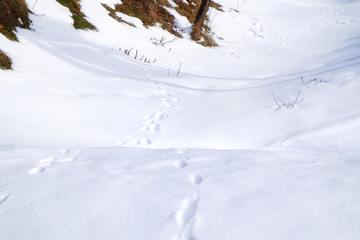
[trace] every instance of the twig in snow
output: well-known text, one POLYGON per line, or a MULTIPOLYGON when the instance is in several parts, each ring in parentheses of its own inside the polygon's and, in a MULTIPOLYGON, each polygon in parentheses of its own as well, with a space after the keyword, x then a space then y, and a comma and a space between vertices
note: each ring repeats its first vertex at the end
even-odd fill
POLYGON ((176 76, 179 76, 180 75, 181 67, 182 63, 180 62, 177 74, 176 76))
POLYGON ((135 48, 133 46, 129 51, 128 49, 128 54, 126 55, 130 55, 131 51, 135 48))
POLYGON ((160 40, 160 44, 164 45, 163 44, 164 40, 165 42, 165 37, 163 35, 160 40))
POLYGON ((282 102, 284 106, 286 106, 285 102, 280 98, 278 97, 276 98, 282 102))
POLYGON ((300 89, 295 100, 291 106, 294 107, 295 107, 296 104, 299 96, 301 92, 301 89, 300 89))
POLYGON ((136 50, 136 53, 134 59, 137 59, 138 54, 138 50, 136 50))
POLYGON ((281 108, 281 107, 275 97, 273 93, 271 93, 272 96, 279 108, 280 110, 281 108))
POLYGON ((32 8, 33 9, 34 9, 38 1, 39 0, 36 0, 32 8))

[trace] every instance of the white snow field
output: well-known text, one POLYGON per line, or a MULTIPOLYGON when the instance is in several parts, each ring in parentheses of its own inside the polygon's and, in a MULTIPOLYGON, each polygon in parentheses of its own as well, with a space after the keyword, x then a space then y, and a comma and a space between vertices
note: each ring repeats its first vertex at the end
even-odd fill
POLYGON ((139 20, 120 15, 138 27, 122 24, 109 17, 101 2, 112 6, 121 0, 81 0, 82 10, 99 31, 74 30, 69 10, 53 0, 26 0, 33 12, 31 16, 33 31, 18 29, 19 42, 11 42, 0 34, 0 48, 14 59, 14 71, 0 71, 0 240, 274 240, 360 240, 360 0, 222 0, 224 13, 211 8, 209 24, 220 47, 206 48, 189 40, 189 22, 177 14, 177 25, 184 30, 184 39, 177 39, 159 27, 143 28, 139 20), (165 44, 155 44, 165 37, 165 44), (128 56, 123 50, 131 50, 128 56))

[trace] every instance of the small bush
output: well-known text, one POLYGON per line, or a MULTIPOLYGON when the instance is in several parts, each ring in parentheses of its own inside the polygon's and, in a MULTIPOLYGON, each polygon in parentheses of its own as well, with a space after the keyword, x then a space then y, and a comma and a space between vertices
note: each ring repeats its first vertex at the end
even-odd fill
POLYGON ((6 55, 5 53, 0 50, 0 69, 4 70, 8 70, 12 68, 12 62, 11 58, 6 55))
POLYGON ((15 33, 17 27, 28 29, 30 29, 31 22, 29 19, 28 14, 31 13, 26 4, 25 0, 0 0, 0 32, 10 40, 18 41, 17 37, 15 33))
POLYGON ((85 14, 81 12, 81 7, 79 3, 79 0, 57 0, 60 4, 68 8, 72 14, 72 17, 74 21, 73 25, 76 29, 80 29, 87 30, 85 29, 93 30, 97 30, 96 27, 85 19, 85 14))

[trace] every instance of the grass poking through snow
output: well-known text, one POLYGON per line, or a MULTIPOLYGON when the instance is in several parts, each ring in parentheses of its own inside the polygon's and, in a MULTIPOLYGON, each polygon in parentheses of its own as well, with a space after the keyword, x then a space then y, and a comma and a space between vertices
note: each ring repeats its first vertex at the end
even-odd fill
MULTIPOLYGON (((183 36, 179 33, 181 29, 177 29, 174 23, 175 17, 166 10, 166 8, 173 8, 181 15, 186 17, 191 24, 193 24, 202 0, 199 0, 173 1, 178 6, 172 7, 167 0, 160 0, 154 1, 148 0, 147 2, 138 0, 122 0, 120 4, 116 4, 114 9, 105 4, 101 4, 108 10, 110 16, 118 21, 135 27, 134 24, 125 21, 120 17, 116 15, 117 12, 140 19, 145 27, 155 26, 156 24, 160 24, 163 29, 178 37, 182 37, 183 36)), ((201 33, 202 41, 197 43, 210 47, 217 46, 216 42, 212 38, 210 28, 205 23, 201 33)), ((217 9, 217 10, 222 12, 221 5, 211 1, 210 7, 217 9)))
POLYGON ((10 57, 8 57, 0 48, 0 69, 4 70, 8 70, 12 68, 12 61, 10 57))
POLYGON ((82 11, 81 13, 81 7, 79 3, 79 0, 57 0, 60 4, 68 8, 72 14, 72 19, 73 17, 74 22, 73 24, 76 29, 81 29, 85 30, 88 29, 93 30, 97 30, 95 26, 85 19, 86 16, 85 15, 82 11))
POLYGON ((16 27, 24 28, 26 29, 30 29, 30 25, 31 21, 29 19, 28 15, 31 11, 29 10, 27 5, 24 0, 0 0, 0 32, 10 40, 17 41, 18 39, 15 33, 16 31, 16 27))

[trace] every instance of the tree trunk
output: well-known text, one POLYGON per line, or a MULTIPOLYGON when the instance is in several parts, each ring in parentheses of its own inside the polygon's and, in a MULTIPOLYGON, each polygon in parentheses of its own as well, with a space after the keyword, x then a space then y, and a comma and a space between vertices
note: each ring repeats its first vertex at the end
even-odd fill
POLYGON ((195 41, 199 41, 201 39, 202 33, 201 35, 202 27, 206 18, 206 16, 210 6, 210 0, 202 0, 201 5, 199 9, 196 17, 194 22, 191 34, 191 38, 195 41))

